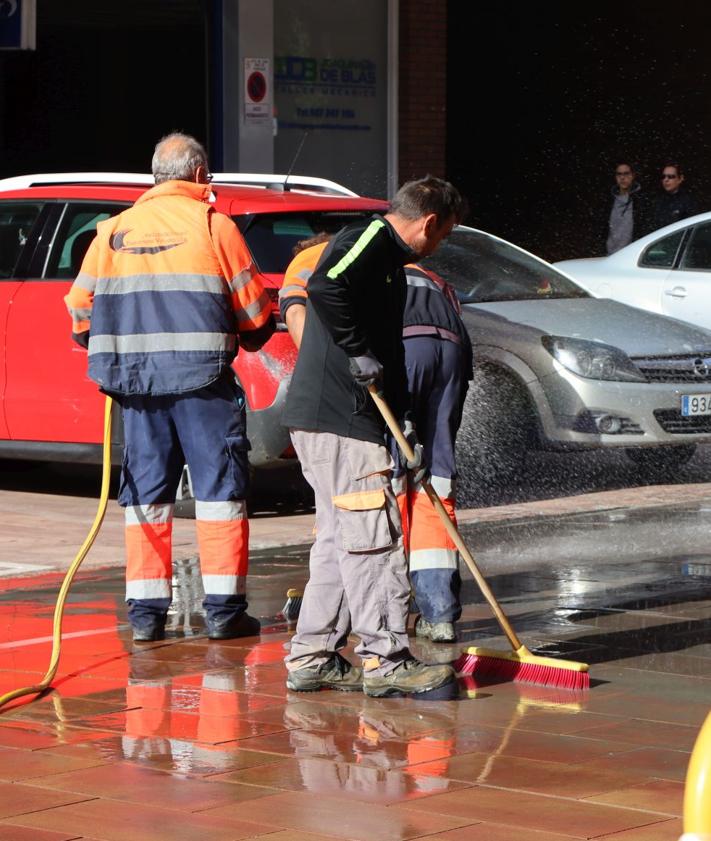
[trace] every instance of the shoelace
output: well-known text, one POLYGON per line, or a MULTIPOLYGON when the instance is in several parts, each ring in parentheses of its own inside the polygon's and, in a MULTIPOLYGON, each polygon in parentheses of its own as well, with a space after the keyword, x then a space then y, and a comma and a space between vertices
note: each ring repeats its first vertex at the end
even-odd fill
POLYGON ((346 660, 343 656, 336 652, 334 666, 339 673, 340 676, 342 677, 350 671, 351 666, 350 662, 346 660))

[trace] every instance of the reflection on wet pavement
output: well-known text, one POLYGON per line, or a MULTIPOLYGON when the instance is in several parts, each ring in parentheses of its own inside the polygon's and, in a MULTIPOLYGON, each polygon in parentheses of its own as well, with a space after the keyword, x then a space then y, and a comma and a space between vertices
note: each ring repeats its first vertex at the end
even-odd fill
MULTIPOLYGON (((417 838, 549 841, 610 836, 620 841, 675 839, 680 835, 683 782, 691 748, 711 701, 711 555, 703 552, 699 528, 708 526, 708 512, 690 509, 673 513, 606 512, 543 523, 466 527, 493 587, 526 644, 535 652, 590 662, 593 687, 585 693, 460 678, 456 700, 372 699, 352 693, 288 693, 282 661, 291 633, 277 618, 287 587, 304 583, 308 546, 258 552, 252 560, 251 605, 266 625, 261 638, 209 643, 203 632, 201 587, 195 561, 176 563, 173 607, 166 642, 134 646, 126 621, 121 570, 93 571, 79 577, 64 622, 65 641, 55 690, 32 702, 17 702, 0 716, 0 838, 65 839, 229 839, 263 837, 293 841, 344 838, 371 841, 417 838)), ((36 681, 49 659, 51 612, 60 577, 49 574, 0 582, 0 692, 36 681)), ((478 593, 467 581, 460 644, 439 646, 411 641, 422 659, 450 661, 467 642, 506 649, 505 641, 478 593)))

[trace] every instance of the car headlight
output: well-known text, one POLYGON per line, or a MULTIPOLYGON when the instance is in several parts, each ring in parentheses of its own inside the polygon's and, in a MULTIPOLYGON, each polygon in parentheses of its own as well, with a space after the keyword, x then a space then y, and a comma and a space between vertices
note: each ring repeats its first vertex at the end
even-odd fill
POLYGON ((562 365, 570 371, 582 377, 599 380, 637 382, 646 382, 646 378, 621 349, 601 343, 566 337, 544 336, 541 341, 546 350, 562 365))

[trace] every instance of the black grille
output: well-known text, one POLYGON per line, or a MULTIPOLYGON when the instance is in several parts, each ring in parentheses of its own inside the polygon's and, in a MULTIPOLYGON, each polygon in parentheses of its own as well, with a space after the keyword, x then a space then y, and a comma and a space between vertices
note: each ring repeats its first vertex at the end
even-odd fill
POLYGON ((688 417, 682 416, 678 410, 654 410, 654 416, 664 431, 670 434, 704 434, 711 433, 711 416, 696 416, 688 417))
POLYGON ((642 358, 632 358, 634 363, 649 382, 682 383, 711 383, 711 359, 706 350, 696 354, 676 357, 656 358, 652 357, 642 358))
POLYGON ((652 382, 685 383, 697 383, 699 384, 711 382, 711 372, 701 376, 693 372, 670 369, 650 369, 639 366, 647 381, 652 382))

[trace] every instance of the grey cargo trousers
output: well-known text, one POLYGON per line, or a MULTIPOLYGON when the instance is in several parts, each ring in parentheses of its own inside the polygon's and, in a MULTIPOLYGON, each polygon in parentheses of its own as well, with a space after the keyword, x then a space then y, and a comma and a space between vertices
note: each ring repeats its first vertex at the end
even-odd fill
POLYGON ((410 590, 399 509, 390 482, 393 461, 384 446, 328 433, 291 429, 291 437, 305 477, 314 490, 316 510, 316 538, 310 554, 310 578, 305 590, 296 630, 286 662, 290 670, 318 665, 330 659, 335 651, 345 646, 349 628, 361 639, 356 652, 363 660, 364 667, 373 674, 386 674, 410 655, 406 630, 410 590))

